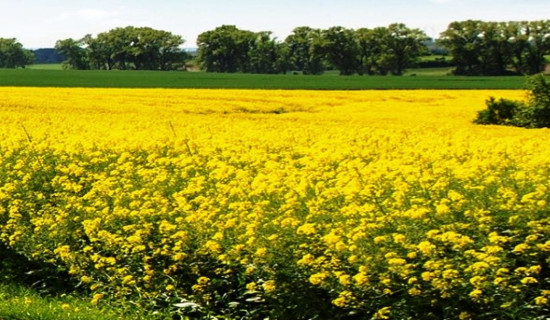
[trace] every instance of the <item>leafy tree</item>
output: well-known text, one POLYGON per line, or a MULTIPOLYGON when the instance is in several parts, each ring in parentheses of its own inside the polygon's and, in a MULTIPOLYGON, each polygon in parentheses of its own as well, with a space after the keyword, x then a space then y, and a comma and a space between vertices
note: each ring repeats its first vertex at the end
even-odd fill
POLYGON ((127 51, 130 59, 133 63, 135 69, 142 70, 174 70, 184 65, 186 54, 179 48, 185 42, 180 36, 171 34, 170 32, 144 27, 142 28, 134 28, 127 31, 128 39, 131 41, 127 47, 127 51))
POLYGON ((481 44, 479 57, 480 61, 480 69, 482 74, 489 75, 502 75, 506 73, 506 68, 509 63, 509 55, 507 54, 509 45, 503 31, 502 24, 493 22, 483 23, 480 26, 480 33, 478 37, 481 38, 481 44))
POLYGON ((482 42, 481 29, 480 27, 482 23, 481 21, 468 20, 469 21, 457 22, 452 22, 445 31, 441 33, 438 43, 449 51, 456 66, 455 74, 463 74, 467 75, 480 74, 480 66, 481 62, 479 56, 481 52, 482 42))
POLYGON ((276 50, 277 54, 276 55, 277 58, 275 62, 275 69, 276 69, 278 73, 282 73, 284 74, 288 72, 292 68, 291 59, 290 49, 287 43, 285 42, 281 42, 283 43, 277 43, 276 50))
POLYGON ((387 46, 389 40, 391 36, 388 27, 376 27, 378 28, 371 29, 361 28, 356 31, 360 52, 360 74, 364 74, 375 75, 375 74, 384 75, 388 74, 392 70, 393 56, 387 46))
POLYGON ((0 68, 13 68, 24 67, 33 63, 34 59, 33 55, 30 51, 23 48, 22 44, 18 42, 15 38, 0 38, 0 68))
POLYGON ((89 65, 87 59, 85 50, 82 46, 84 41, 80 40, 75 40, 71 38, 62 40, 58 40, 55 45, 55 49, 67 59, 63 63, 65 68, 77 69, 82 70, 89 69, 89 65))
POLYGON ((108 39, 106 39, 105 33, 97 35, 97 38, 93 38, 91 35, 87 35, 82 39, 86 47, 87 55, 91 68, 100 70, 104 69, 108 70, 112 70, 115 64, 111 50, 113 49, 109 44, 108 39))
POLYGON ((265 73, 263 74, 279 73, 280 71, 277 65, 279 58, 279 45, 274 38, 271 38, 271 32, 258 32, 254 41, 248 53, 248 71, 255 73, 265 73))
POLYGON ((507 40, 510 46, 510 56, 511 62, 516 72, 523 74, 535 74, 544 71, 546 62, 545 55, 550 54, 550 20, 541 20, 543 21, 519 22, 511 22, 505 25, 505 31, 507 35, 507 40))
POLYGON ((198 59, 202 68, 208 72, 229 72, 246 71, 249 69, 248 60, 250 50, 253 46, 257 38, 253 32, 239 29, 233 25, 223 25, 213 30, 202 33, 198 36, 197 44, 198 46, 198 59))
POLYGON ((355 31, 357 40, 359 52, 359 65, 358 74, 364 74, 373 75, 379 73, 378 59, 381 53, 381 48, 380 41, 378 41, 382 38, 378 35, 376 30, 365 28, 361 28, 355 31))
POLYGON ((418 29, 410 29, 404 24, 399 23, 397 24, 391 24, 387 29, 387 33, 383 39, 382 37, 382 45, 381 49, 382 53, 380 64, 387 66, 392 74, 397 75, 402 75, 405 69, 415 63, 419 56, 428 52, 427 48, 424 43, 428 38, 424 32, 418 29))
POLYGON ((285 42, 288 46, 290 57, 290 63, 293 69, 301 71, 305 74, 321 74, 323 71, 323 55, 321 35, 321 30, 312 28, 305 26, 294 28, 292 33, 285 40, 285 42))
POLYGON ((327 29, 322 32, 322 47, 327 59, 335 68, 339 70, 341 75, 351 75, 360 70, 360 49, 355 32, 354 30, 337 26, 327 29))

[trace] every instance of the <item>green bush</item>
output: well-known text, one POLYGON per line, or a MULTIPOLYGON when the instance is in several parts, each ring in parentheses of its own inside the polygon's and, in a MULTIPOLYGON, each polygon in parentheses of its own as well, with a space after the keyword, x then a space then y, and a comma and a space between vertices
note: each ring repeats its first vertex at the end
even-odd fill
POLYGON ((497 101, 494 97, 490 97, 486 102, 487 108, 478 112, 478 117, 473 121, 478 124, 486 124, 507 125, 511 123, 519 109, 524 106, 521 102, 505 99, 500 99, 497 101))
POLYGON ((550 84, 546 82, 543 74, 538 74, 527 79, 527 87, 530 91, 527 103, 505 99, 496 100, 493 96, 486 101, 487 109, 479 111, 474 123, 480 124, 509 125, 521 127, 535 128, 550 127, 550 84))
POLYGON ((530 113, 532 116, 532 127, 550 127, 550 84, 546 82, 544 76, 540 74, 529 78, 527 82, 528 88, 531 90, 529 96, 529 103, 530 113))

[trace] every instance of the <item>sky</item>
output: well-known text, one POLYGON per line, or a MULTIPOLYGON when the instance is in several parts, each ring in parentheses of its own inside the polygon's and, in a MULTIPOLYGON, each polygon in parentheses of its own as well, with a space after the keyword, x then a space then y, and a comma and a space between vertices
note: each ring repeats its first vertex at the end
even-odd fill
POLYGON ((550 19, 550 0, 342 0, 337 1, 319 0, 280 0, 276 1, 244 0, 223 1, 219 0, 85 0, 0 0, 0 38, 15 38, 27 48, 32 49, 54 47, 56 41, 68 38, 80 39, 87 34, 95 35, 117 27, 140 26, 169 31, 186 39, 185 47, 196 47, 196 39, 199 34, 225 24, 235 25, 239 28, 254 31, 271 31, 281 41, 296 27, 303 26, 322 28, 337 26, 353 28, 386 26, 396 22, 405 23, 408 27, 422 29, 428 36, 437 38, 440 32, 444 31, 450 22, 472 19, 488 21, 510 21, 550 19))

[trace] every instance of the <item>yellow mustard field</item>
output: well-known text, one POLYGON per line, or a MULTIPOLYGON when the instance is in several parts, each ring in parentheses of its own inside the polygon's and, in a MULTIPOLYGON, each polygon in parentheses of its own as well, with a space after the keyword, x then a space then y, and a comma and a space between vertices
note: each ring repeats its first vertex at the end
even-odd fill
POLYGON ((453 90, 377 91, 313 91, 13 88, 0 88, 0 240, 3 246, 37 261, 52 263, 88 290, 93 304, 106 300, 179 315, 219 316, 245 319, 531 319, 549 314, 550 284, 550 217, 549 212, 550 130, 473 125, 472 121, 489 96, 523 100, 524 91, 453 90))

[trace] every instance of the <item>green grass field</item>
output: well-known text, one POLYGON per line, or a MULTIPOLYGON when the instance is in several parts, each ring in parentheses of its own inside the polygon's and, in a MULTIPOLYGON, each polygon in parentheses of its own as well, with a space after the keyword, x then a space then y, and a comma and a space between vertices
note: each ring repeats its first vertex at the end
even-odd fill
POLYGON ((35 70, 61 70, 63 69, 62 64, 34 64, 27 67, 27 68, 35 70))
POLYGON ((337 90, 389 89, 520 89, 524 87, 525 78, 520 76, 504 77, 469 77, 444 75, 450 70, 446 68, 422 69, 412 69, 404 76, 340 76, 336 73, 330 72, 321 76, 305 76, 300 74, 274 75, 240 74, 223 74, 199 72, 122 71, 97 71, 55 70, 44 68, 35 69, 0 69, 0 86, 74 87, 161 88, 231 88, 254 89, 304 89, 337 90))

